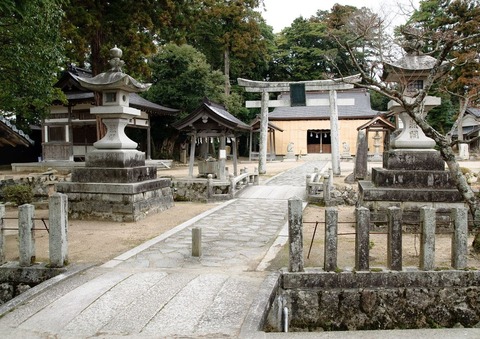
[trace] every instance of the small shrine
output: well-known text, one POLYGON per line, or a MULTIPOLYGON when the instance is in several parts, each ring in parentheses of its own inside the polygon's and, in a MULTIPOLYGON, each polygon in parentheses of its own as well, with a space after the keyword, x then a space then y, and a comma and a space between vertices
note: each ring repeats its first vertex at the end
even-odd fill
MULTIPOLYGON (((383 168, 372 168, 371 181, 365 180, 359 182, 359 203, 373 211, 384 211, 389 206, 399 206, 404 212, 404 218, 408 219, 410 211, 413 219, 417 218, 419 208, 423 206, 443 207, 447 204, 458 203, 463 205, 461 196, 450 178, 450 174, 445 168, 445 163, 439 152, 434 149, 436 142, 425 135, 422 130, 408 114, 401 105, 394 101, 389 101, 389 108, 397 118, 396 129, 391 136, 388 149, 383 151, 383 168)), ((408 50, 406 55, 395 63, 384 64, 384 81, 397 83, 403 91, 403 95, 407 102, 413 102, 418 91, 422 89, 430 71, 437 61, 433 57, 421 54, 417 51, 408 50)), ((423 103, 425 117, 429 110, 441 103, 440 97, 426 96, 423 103)))
POLYGON ((228 177, 225 170, 225 164, 227 156, 227 143, 232 144, 228 148, 233 160, 233 174, 237 176, 237 138, 240 133, 245 132, 250 132, 251 127, 229 113, 224 107, 205 98, 200 106, 193 112, 182 120, 175 122, 172 126, 188 135, 190 140, 189 176, 191 179, 194 175, 193 171, 197 146, 199 150, 198 175, 206 177, 210 173, 217 179, 224 180, 228 177), (218 151, 213 147, 218 143, 218 151))
POLYGON ((111 59, 110 63, 111 69, 92 78, 77 78, 83 87, 100 93, 102 97, 102 105, 90 109, 91 113, 101 117, 107 129, 105 136, 93 144, 94 150, 87 153, 84 168, 75 168, 72 173, 71 182, 58 183, 56 187, 57 191, 67 194, 69 201, 69 213, 72 218, 83 219, 101 219, 119 221, 136 221, 143 218, 150 213, 162 211, 174 205, 170 179, 157 179, 156 166, 145 166, 145 153, 136 150, 137 144, 125 135, 125 127, 130 119, 140 115, 140 110, 129 107, 129 93, 136 93, 148 90, 151 84, 142 84, 121 70, 124 63, 121 59, 122 51, 116 46, 110 50, 111 59))

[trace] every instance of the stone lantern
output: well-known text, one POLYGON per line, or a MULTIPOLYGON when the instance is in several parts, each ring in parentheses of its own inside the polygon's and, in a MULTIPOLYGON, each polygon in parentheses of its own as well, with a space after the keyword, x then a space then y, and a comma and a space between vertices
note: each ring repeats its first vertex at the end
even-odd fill
MULTIPOLYGON (((389 82, 396 82, 403 90, 404 99, 409 103, 413 102, 418 91, 424 89, 424 84, 431 70, 436 62, 436 59, 430 56, 421 54, 417 52, 407 54, 395 63, 386 63, 384 66, 384 81, 389 82)), ((388 109, 394 112, 399 116, 401 123, 396 127, 402 130, 391 142, 390 146, 395 149, 433 149, 435 145, 435 141, 433 139, 426 137, 424 133, 408 114, 404 112, 400 104, 392 100, 388 104, 388 109)), ((423 103, 424 107, 424 117, 432 108, 441 104, 441 98, 432 96, 426 96, 423 103)))
MULTIPOLYGON (((372 168, 371 180, 359 180, 359 204, 369 208, 374 214, 374 219, 382 220, 386 215, 387 208, 394 205, 402 209, 405 220, 418 221, 420 206, 436 207, 463 206, 462 198, 450 177, 450 173, 445 170, 445 163, 439 152, 434 149, 436 144, 434 140, 426 136, 421 129, 396 101, 389 101, 389 109, 395 113, 402 122, 397 122, 397 129, 394 133, 394 137, 390 141, 390 149, 383 151, 383 168, 372 168)), ((418 91, 424 88, 424 84, 436 62, 434 58, 420 53, 416 50, 406 49, 407 54, 395 63, 384 64, 383 81, 397 83, 402 90, 404 98, 407 102, 413 102, 418 91)), ((422 104, 424 108, 424 117, 432 107, 440 105, 442 99, 431 96, 426 96, 422 104)))
POLYGON ((111 69, 92 78, 76 78, 83 87, 100 93, 102 97, 102 105, 91 108, 91 113, 100 117, 107 128, 105 136, 94 144, 95 149, 87 154, 84 168, 75 168, 72 173, 71 182, 63 182, 56 185, 57 191, 67 193, 69 201, 69 213, 72 218, 83 219, 104 219, 118 221, 137 221, 150 213, 162 211, 174 205, 170 179, 162 178, 157 178, 157 170, 155 166, 146 166, 145 159, 145 153, 136 150, 137 144, 126 136, 125 129, 130 119, 141 115, 140 111, 129 106, 129 94, 149 90, 150 84, 141 83, 123 72, 121 68, 124 63, 121 59, 122 51, 116 46, 110 50, 111 58, 110 62, 111 69))
POLYGON ((100 74, 92 78, 77 78, 81 85, 86 88, 101 93, 102 97, 102 105, 91 109, 91 113, 100 117, 107 128, 107 132, 103 138, 92 145, 98 150, 136 150, 137 144, 126 136, 124 130, 130 119, 141 114, 140 110, 129 107, 129 94, 146 91, 150 88, 151 84, 144 84, 137 81, 127 74, 123 73, 121 68, 125 63, 120 59, 123 51, 115 46, 109 51, 112 58, 109 62, 112 67, 109 71, 100 74))

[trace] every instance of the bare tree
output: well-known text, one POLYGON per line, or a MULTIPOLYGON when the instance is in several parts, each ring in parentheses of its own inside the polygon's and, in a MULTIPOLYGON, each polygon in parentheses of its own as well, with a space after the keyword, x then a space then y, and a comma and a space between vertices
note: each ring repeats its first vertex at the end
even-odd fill
MULTIPOLYGON (((383 30, 383 21, 379 16, 362 11, 358 13, 350 20, 351 24, 345 28, 351 34, 339 34, 332 32, 333 37, 337 37, 337 42, 349 55, 356 68, 355 72, 360 72, 363 79, 362 83, 355 85, 378 92, 399 104, 402 108, 422 130, 426 136, 434 140, 451 174, 452 179, 474 217, 476 227, 480 227, 480 201, 468 183, 455 157, 450 138, 435 130, 427 121, 425 116, 424 101, 435 82, 451 74, 453 66, 450 59, 453 52, 467 45, 478 50, 480 34, 460 34, 454 20, 442 30, 432 31, 425 30, 417 26, 402 26, 401 31, 405 47, 419 50, 425 49, 425 43, 429 45, 427 52, 436 58, 429 72, 422 89, 418 90, 413 96, 404 97, 404 88, 384 82, 381 77, 384 64, 390 61, 395 53, 384 49, 386 39, 388 47, 398 46, 398 42, 384 35, 379 35, 383 30), (354 48, 357 39, 371 39, 372 47, 376 49, 375 59, 366 64, 361 64, 357 58, 354 48), (345 36, 351 36, 349 40, 342 39, 345 36)), ((480 239, 479 232, 475 237, 480 239)))

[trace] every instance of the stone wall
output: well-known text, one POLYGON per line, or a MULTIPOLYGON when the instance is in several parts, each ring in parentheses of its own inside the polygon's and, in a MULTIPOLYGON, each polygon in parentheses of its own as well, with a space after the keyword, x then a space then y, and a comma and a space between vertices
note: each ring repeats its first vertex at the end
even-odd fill
POLYGON ((211 187, 211 193, 209 194, 208 180, 204 179, 183 179, 179 180, 173 180, 174 196, 174 201, 187 201, 206 202, 216 200, 227 200, 231 197, 229 195, 228 197, 230 184, 226 182, 222 184, 216 184, 211 187))
POLYGON ((27 176, 15 179, 11 178, 7 178, 0 181, 0 202, 3 198, 3 189, 8 186, 21 185, 25 185, 30 186, 32 190, 34 195, 34 201, 36 202, 40 201, 47 200, 49 195, 54 191, 54 184, 59 180, 63 180, 63 178, 59 178, 54 175, 25 175, 27 176))
POLYGON ((67 272, 65 268, 50 268, 45 264, 37 264, 31 267, 21 267, 15 262, 11 262, 0 266, 0 305, 4 304, 22 293, 39 284, 61 273, 67 272))
POLYGON ((285 305, 289 310, 289 331, 377 330, 386 329, 409 329, 447 327, 480 327, 480 271, 416 271, 352 272, 330 273, 312 270, 303 273, 281 273, 279 287, 268 314, 265 330, 281 331, 282 325, 281 315, 285 305))

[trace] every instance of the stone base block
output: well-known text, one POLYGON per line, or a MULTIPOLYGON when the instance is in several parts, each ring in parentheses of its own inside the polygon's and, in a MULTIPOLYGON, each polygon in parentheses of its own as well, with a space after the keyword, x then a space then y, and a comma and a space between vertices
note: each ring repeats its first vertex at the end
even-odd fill
POLYGON ((126 168, 107 168, 87 167, 74 169, 72 173, 72 182, 87 183, 136 183, 148 180, 153 180, 157 178, 157 172, 156 167, 152 166, 149 167, 145 166, 140 167, 126 168))
POLYGON ((383 168, 391 170, 417 170, 440 171, 445 171, 445 164, 438 151, 432 150, 416 150, 394 149, 395 150, 390 150, 383 153, 383 168))
POLYGON ((131 222, 140 220, 152 213, 157 213, 173 206, 174 205, 170 179, 156 179, 138 183, 130 184, 84 183, 64 182, 56 185, 57 191, 67 194, 68 198, 69 216, 73 219, 108 220, 122 222, 131 222))
POLYGON ((101 150, 97 149, 86 154, 85 166, 88 167, 121 168, 136 167, 145 166, 145 153, 135 150, 101 150))
POLYGON ((428 170, 419 170, 415 171, 405 170, 389 170, 382 168, 372 168, 372 181, 375 186, 379 187, 402 188, 410 188, 429 189, 433 188, 438 189, 442 188, 445 189, 455 189, 455 186, 450 177, 450 172, 444 170, 440 171, 428 170))
POLYGON ((378 201, 425 202, 447 202, 451 203, 456 202, 463 201, 462 197, 456 188, 451 189, 437 188, 421 188, 377 187, 370 181, 359 181, 359 199, 362 201, 378 201))

